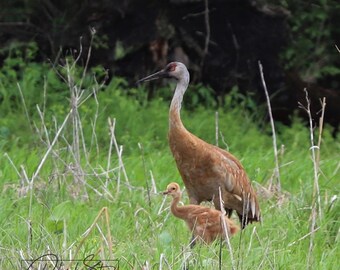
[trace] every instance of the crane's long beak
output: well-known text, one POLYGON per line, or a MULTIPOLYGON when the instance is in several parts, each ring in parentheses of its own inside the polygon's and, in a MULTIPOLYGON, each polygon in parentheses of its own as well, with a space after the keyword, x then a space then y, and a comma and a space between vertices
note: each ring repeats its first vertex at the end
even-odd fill
POLYGON ((159 71, 155 73, 141 79, 137 81, 137 84, 141 83, 141 82, 154 80, 162 78, 164 78, 168 77, 168 73, 164 70, 160 70, 162 71, 159 71))
POLYGON ((167 190, 161 193, 164 195, 170 194, 169 193, 169 191, 167 190))

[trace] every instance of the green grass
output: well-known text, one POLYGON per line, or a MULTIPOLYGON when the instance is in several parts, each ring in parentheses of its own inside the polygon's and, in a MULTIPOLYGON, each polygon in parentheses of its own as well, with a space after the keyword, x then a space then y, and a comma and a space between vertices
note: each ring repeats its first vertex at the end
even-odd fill
MULTIPOLYGON (((97 101, 92 97, 78 108, 79 118, 74 118, 81 127, 83 136, 75 137, 73 133, 75 125, 69 120, 34 181, 31 190, 29 183, 42 160, 69 110, 69 99, 51 92, 56 77, 46 83, 46 94, 49 98, 44 113, 44 124, 39 117, 33 100, 38 80, 22 89, 27 105, 29 119, 25 118, 25 111, 20 98, 16 99, 15 108, 10 104, 6 103, 6 116, 1 119, 0 160, 0 184, 2 194, 0 200, 0 269, 20 269, 21 259, 36 258, 46 253, 53 253, 65 259, 71 259, 79 246, 78 258, 83 258, 103 248, 97 259, 110 259, 107 228, 112 236, 112 259, 120 259, 120 269, 172 269, 180 269, 186 263, 193 269, 219 269, 220 242, 210 246, 198 246, 191 251, 188 246, 190 234, 184 223, 171 215, 168 208, 170 200, 151 190, 149 199, 147 186, 162 191, 170 181, 176 181, 183 185, 167 144, 168 112, 169 101, 160 95, 151 101, 146 101, 143 89, 127 89, 123 81, 115 80, 102 91, 97 92, 97 101), (119 146, 123 146, 122 159, 128 179, 126 179, 113 144, 111 158, 108 166, 110 142, 108 117, 116 119, 115 136, 119 146), (109 216, 108 223, 103 217, 98 218, 97 226, 89 234, 85 234, 103 207, 107 207, 109 216), (79 148, 75 147, 74 138, 80 138, 79 148), (151 183, 151 172, 156 186, 151 183), (24 93, 31 93, 29 98, 24 93)), ((283 193, 281 197, 260 197, 263 223, 251 225, 231 240, 235 269, 305 269, 307 265, 313 186, 313 166, 310 149, 309 130, 296 118, 291 127, 278 126, 278 146, 284 145, 284 151, 280 156, 280 170, 283 193)), ((257 116, 245 112, 244 108, 229 100, 223 108, 219 108, 219 129, 224 138, 219 139, 220 147, 227 148, 241 160, 260 195, 264 193, 262 187, 266 187, 275 166, 269 125, 259 129, 257 116)), ((340 141, 330 136, 330 127, 324 131, 321 149, 320 172, 319 178, 322 216, 318 216, 311 257, 313 269, 338 269, 339 245, 339 197, 331 204, 332 197, 339 194, 339 179, 340 141)), ((185 105, 181 116, 188 129, 210 143, 215 143, 215 110, 198 106, 187 112, 185 105)), ((222 269, 231 269, 232 263, 228 249, 224 246, 222 250, 222 269)), ((36 99, 36 103, 43 109, 43 99, 36 99)), ((89 81, 86 88, 97 87, 89 81)), ((183 200, 186 204, 188 200, 185 194, 183 200)))

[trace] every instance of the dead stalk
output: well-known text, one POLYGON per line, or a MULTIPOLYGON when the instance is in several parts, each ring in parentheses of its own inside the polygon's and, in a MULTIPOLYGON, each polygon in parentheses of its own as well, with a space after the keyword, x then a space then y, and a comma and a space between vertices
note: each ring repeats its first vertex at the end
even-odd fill
POLYGON ((38 175, 51 151, 52 151, 52 149, 57 142, 59 137, 60 137, 61 133, 65 126, 72 112, 72 108, 66 116, 62 124, 58 130, 51 144, 48 148, 42 159, 39 164, 36 170, 33 174, 31 178, 32 186, 33 184, 35 179, 38 175))
POLYGON ((64 251, 65 250, 67 249, 67 234, 68 236, 67 229, 67 224, 66 219, 63 219, 63 241, 62 245, 64 251))
MULTIPOLYGON (((84 155, 87 163, 87 167, 91 169, 92 170, 92 174, 85 173, 84 171, 80 172, 77 169, 77 167, 72 167, 71 169, 74 174, 74 178, 82 180, 81 179, 86 177, 87 176, 94 176, 100 179, 101 174, 96 173, 96 172, 92 167, 88 158, 88 155, 84 155)), ((46 126, 44 116, 39 107, 37 105, 37 109, 41 119, 41 124, 43 128, 45 135, 46 139, 46 143, 43 139, 41 134, 40 136, 42 141, 43 141, 49 148, 51 144, 48 136, 48 132, 46 126)), ((52 153, 56 158, 62 162, 65 167, 70 167, 68 163, 62 159, 56 151, 52 149, 52 153)), ((82 129, 82 125, 80 123, 80 137, 83 144, 83 151, 86 152, 86 146, 84 146, 85 142, 85 141, 82 129)), ((86 182, 82 182, 82 184, 90 188, 96 193, 100 196, 103 196, 103 194, 93 187, 86 182)), ((111 199, 113 199, 113 197, 105 186, 103 184, 103 188, 106 194, 108 194, 111 199)), ((72 149, 72 145, 67 141, 65 137, 62 137, 64 140, 69 149, 72 149)), ((72 156, 74 160, 76 160, 75 153, 74 151, 69 151, 70 155, 72 156)), ((54 157, 53 161, 54 165, 54 169, 55 168, 59 169, 56 163, 56 159, 54 157)), ((109 167, 106 173, 108 176, 108 173, 112 171, 109 167)), ((64 173, 62 173, 58 171, 56 175, 61 175, 64 173)), ((80 122, 80 116, 79 118, 79 124, 80 122)))
MULTIPOLYGON (((265 92, 270 120, 271 125, 273 142, 273 146, 275 162, 275 168, 274 173, 276 180, 276 184, 275 191, 280 192, 281 190, 280 174, 279 167, 278 152, 277 147, 276 134, 273 116, 271 107, 270 98, 268 93, 266 84, 264 76, 263 69, 262 65, 260 61, 258 61, 262 84, 265 92)), ((271 190, 273 184, 271 178, 270 184, 269 185, 271 190)))
MULTIPOLYGON (((76 78, 74 78, 74 72, 82 54, 83 49, 81 39, 80 40, 80 50, 75 59, 70 64, 68 59, 66 59, 66 64, 64 68, 66 71, 66 76, 65 81, 69 87, 70 95, 70 106, 72 111, 71 115, 72 127, 72 152, 74 159, 75 165, 73 169, 76 174, 74 178, 74 182, 75 186, 82 189, 86 198, 88 198, 88 194, 84 186, 86 183, 86 178, 84 178, 84 172, 83 168, 81 164, 81 159, 82 153, 85 158, 86 164, 91 167, 89 161, 87 148, 85 142, 83 131, 82 122, 79 113, 78 109, 92 94, 85 94, 85 90, 82 88, 84 79, 85 79, 88 67, 89 60, 91 56, 91 51, 93 38, 95 33, 91 31, 91 40, 85 64, 82 75, 78 83, 76 82, 76 78), (80 151, 82 147, 83 151, 80 151)), ((78 193, 79 189, 75 192, 78 193)))
POLYGON ((303 109, 307 112, 309 120, 310 136, 310 142, 311 146, 310 148, 312 157, 314 178, 313 184, 312 207, 310 219, 311 220, 310 229, 310 239, 308 252, 307 263, 307 269, 312 269, 313 261, 312 255, 314 247, 314 235, 317 230, 316 225, 316 220, 319 216, 320 221, 322 217, 321 201, 319 185, 320 161, 320 150, 322 137, 324 114, 326 103, 325 97, 323 98, 322 105, 322 111, 319 123, 318 145, 314 145, 314 130, 312 114, 310 106, 310 102, 307 89, 304 89, 306 97, 306 107, 299 102, 299 107, 303 109))
POLYGON ((72 261, 72 259, 77 258, 77 256, 80 250, 84 244, 87 238, 93 230, 94 228, 98 226, 99 218, 103 218, 104 223, 106 226, 107 231, 107 235, 105 236, 102 234, 103 241, 106 243, 108 251, 109 251, 109 258, 111 259, 113 258, 112 249, 112 239, 110 229, 111 228, 109 220, 109 215, 107 207, 103 207, 99 212, 93 222, 87 230, 83 233, 82 238, 75 252, 72 257, 70 262, 66 269, 72 269, 72 266, 75 261, 72 261))
MULTIPOLYGON (((246 195, 247 194, 243 195, 243 202, 242 217, 241 224, 247 224, 249 208, 249 200, 250 194, 246 195), (247 195, 247 199, 246 197, 247 195)), ((244 252, 242 251, 243 247, 243 235, 244 231, 242 228, 239 235, 238 256, 237 254, 238 258, 237 265, 236 269, 238 269, 240 264, 242 265, 243 255, 244 252)))
POLYGON ((144 170, 144 176, 147 190, 147 194, 149 207, 151 207, 151 200, 150 189, 147 176, 146 167, 145 156, 143 147, 141 143, 138 143, 138 146, 141 152, 142 161, 144 170))
MULTIPOLYGON (((86 59, 86 62, 84 67, 83 74, 80 81, 79 88, 80 89, 82 88, 83 82, 86 76, 86 73, 88 69, 88 65, 91 57, 92 47, 93 40, 95 35, 95 30, 90 29, 91 35, 90 45, 88 51, 86 59)), ((81 39, 80 42, 80 48, 82 49, 81 39)), ((77 60, 73 63, 77 63, 79 61, 77 60)), ((81 53, 79 53, 79 58, 81 55, 81 53)))
MULTIPOLYGON (((79 90, 76 85, 74 85, 73 79, 71 76, 71 71, 68 63, 67 62, 68 84, 69 82, 70 95, 71 97, 70 106, 72 110, 71 118, 72 124, 72 152, 74 156, 75 160, 75 171, 76 169, 78 175, 81 176, 82 174, 82 170, 80 156, 80 144, 79 139, 80 141, 79 130, 79 120, 78 105, 78 101, 82 92, 79 93, 79 90)), ((75 177, 74 180, 76 185, 79 185, 78 177, 75 177)), ((85 179, 80 179, 83 180, 85 179)))
POLYGON ((33 130, 31 123, 30 117, 28 111, 25 100, 21 87, 19 83, 17 83, 17 85, 20 95, 23 105, 24 110, 27 120, 28 123, 31 130, 32 132, 33 130))
POLYGON ((336 44, 335 46, 336 48, 339 53, 340 53, 340 50, 338 46, 336 44))
MULTIPOLYGON (((324 97, 321 103, 322 108, 321 109, 321 116, 319 120, 319 126, 318 143, 318 149, 316 157, 316 163, 318 168, 319 168, 320 158, 320 154, 322 134, 323 130, 324 116, 326 104, 326 98, 324 97)), ((320 205, 320 200, 319 203, 320 205)))
POLYGON ((215 137, 216 145, 218 148, 219 144, 219 115, 217 110, 215 113, 215 137))
POLYGON ((155 180, 153 175, 152 170, 148 171, 150 172, 150 176, 152 185, 152 192, 155 194, 157 194, 157 188, 155 180))
MULTIPOLYGON (((108 153, 107 164, 106 169, 107 177, 105 185, 106 188, 108 185, 108 183, 110 178, 108 172, 111 165, 112 147, 113 147, 114 137, 115 121, 115 117, 113 120, 110 118, 108 118, 108 123, 110 138, 109 149, 108 153)), ((118 179, 119 183, 120 181, 120 176, 118 179)), ((118 183, 117 184, 118 186, 118 183)))
POLYGON ((248 256, 250 252, 253 240, 253 237, 255 233, 256 229, 256 227, 253 227, 253 230, 249 241, 249 245, 247 251, 247 255, 244 257, 248 257, 248 256))
POLYGON ((99 113, 99 102, 97 98, 97 94, 95 88, 93 91, 93 96, 96 103, 96 110, 93 121, 91 121, 92 131, 91 141, 90 146, 90 150, 92 150, 93 146, 94 143, 95 147, 97 155, 99 155, 99 149, 97 137, 96 132, 95 130, 98 117, 99 113))
MULTIPOLYGON (((47 146, 50 146, 51 143, 50 142, 49 134, 46 126, 44 115, 43 111, 41 111, 39 105, 36 105, 37 110, 39 115, 42 127, 44 135, 45 135, 46 141, 47 146)), ((37 132, 40 136, 42 141, 44 142, 43 137, 44 136, 39 133, 43 133, 38 131, 38 128, 36 128, 37 132)))
MULTIPOLYGON (((262 269, 264 268, 260 267, 264 261, 266 258, 269 264, 271 269, 275 269, 275 268, 273 263, 268 256, 268 252, 269 246, 267 246, 265 250, 263 259, 259 267, 258 268, 258 269, 262 269)), ((254 230, 255 235, 260 244, 260 245, 263 249, 264 247, 262 243, 261 239, 257 233, 257 232, 258 231, 254 230)))
POLYGON ((221 212, 221 219, 224 233, 225 237, 226 244, 229 250, 231 261, 231 268, 232 270, 236 269, 235 266, 235 262, 234 260, 232 247, 230 242, 229 231, 229 227, 228 229, 224 216, 225 218, 226 214, 223 204, 224 205, 222 198, 221 192, 221 188, 219 186, 219 196, 221 212))
MULTIPOLYGON (((116 150, 117 155, 119 164, 119 174, 121 170, 123 174, 127 185, 130 191, 130 185, 128 177, 126 171, 124 163, 122 158, 123 150, 123 146, 118 146, 118 144, 115 135, 115 125, 116 121, 115 117, 114 119, 109 118, 109 126, 111 143, 112 143, 116 150)), ((112 151, 112 146, 110 146, 111 148, 112 151)), ((110 155, 110 159, 111 161, 111 157, 110 155)))
POLYGON ((287 245, 287 247, 293 246, 295 244, 301 241, 317 231, 318 230, 321 228, 319 227, 317 228, 312 231, 311 231, 302 237, 295 241, 294 241, 287 245))
POLYGON ((171 269, 171 267, 164 254, 165 253, 161 253, 160 258, 160 265, 159 270, 160 270, 164 269, 162 268, 163 262, 166 264, 168 269, 171 269))
POLYGON ((206 36, 204 48, 202 57, 200 65, 200 77, 202 74, 203 68, 205 60, 206 55, 208 54, 208 50, 210 41, 211 30, 210 29, 209 12, 210 13, 209 9, 209 5, 208 0, 206 0, 204 1, 205 7, 204 15, 206 31, 206 36))
POLYGON ((8 154, 9 153, 4 153, 4 155, 8 160, 12 166, 19 178, 21 178, 21 175, 19 171, 13 161, 8 154))

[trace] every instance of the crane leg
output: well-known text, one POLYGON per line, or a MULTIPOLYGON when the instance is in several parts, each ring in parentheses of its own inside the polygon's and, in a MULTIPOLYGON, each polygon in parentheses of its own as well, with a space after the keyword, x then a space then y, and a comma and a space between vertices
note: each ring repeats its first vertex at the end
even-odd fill
POLYGON ((226 214, 228 217, 229 219, 231 217, 233 210, 228 208, 225 208, 226 214))
POLYGON ((192 237, 190 241, 190 248, 193 249, 196 244, 196 238, 193 234, 192 237))
POLYGON ((238 213, 238 215, 241 225, 241 229, 244 229, 249 222, 252 222, 250 221, 249 221, 247 216, 246 215, 242 215, 238 213))

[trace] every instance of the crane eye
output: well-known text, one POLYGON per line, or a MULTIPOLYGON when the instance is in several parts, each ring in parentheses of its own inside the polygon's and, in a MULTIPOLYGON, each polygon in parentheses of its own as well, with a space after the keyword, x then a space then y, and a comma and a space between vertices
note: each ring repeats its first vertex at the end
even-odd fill
POLYGON ((167 70, 166 68, 167 72, 171 72, 175 71, 177 65, 175 64, 177 63, 171 63, 167 66, 167 70))
POLYGON ((177 188, 173 187, 172 186, 171 190, 175 190, 177 188))

